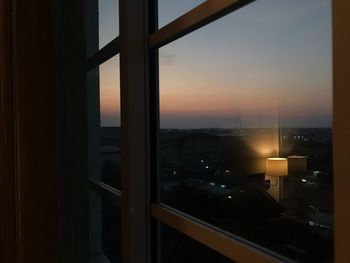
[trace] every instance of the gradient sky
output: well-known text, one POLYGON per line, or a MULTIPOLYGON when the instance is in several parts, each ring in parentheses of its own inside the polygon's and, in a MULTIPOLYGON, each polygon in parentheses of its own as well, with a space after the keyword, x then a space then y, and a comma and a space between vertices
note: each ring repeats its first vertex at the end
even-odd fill
MULTIPOLYGON (((219 127, 232 128, 241 126, 246 127, 267 127, 276 126, 279 113, 281 125, 289 127, 328 127, 332 125, 332 81, 331 0, 258 0, 160 49, 160 119, 162 128, 202 128, 219 127)), ((120 125, 119 102, 119 58, 117 57, 100 66, 101 86, 101 125, 106 126, 120 125)), ((105 44, 118 34, 117 15, 110 10, 117 10, 116 0, 99 0, 104 3, 100 7, 100 47, 105 44)), ((162 26, 204 1, 197 0, 159 0, 159 24, 162 26)))

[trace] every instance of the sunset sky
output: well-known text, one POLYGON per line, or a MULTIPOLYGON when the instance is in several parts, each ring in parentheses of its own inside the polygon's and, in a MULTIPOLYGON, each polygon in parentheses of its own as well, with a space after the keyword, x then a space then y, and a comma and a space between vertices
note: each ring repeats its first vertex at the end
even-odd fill
MULTIPOLYGON (((218 127, 233 128, 241 126, 246 127, 259 127, 259 118, 263 127, 276 126, 279 114, 281 125, 287 127, 330 127, 332 123, 332 81, 331 0, 258 0, 160 49, 160 115, 162 128, 203 128, 218 127)), ((120 126, 119 79, 119 56, 104 63, 100 68, 101 122, 102 126, 120 126)), ((113 0, 100 0, 100 46, 106 44, 118 34, 117 12, 117 2, 113 0)), ((159 21, 160 27, 204 1, 192 0, 159 0, 159 21)))

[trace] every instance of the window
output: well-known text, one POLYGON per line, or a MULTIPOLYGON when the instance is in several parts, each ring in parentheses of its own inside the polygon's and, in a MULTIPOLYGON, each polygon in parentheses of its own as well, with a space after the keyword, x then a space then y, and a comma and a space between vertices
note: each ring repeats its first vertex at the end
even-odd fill
POLYGON ((102 48, 119 35, 119 4, 118 0, 98 0, 98 32, 99 32, 98 36, 99 48, 102 48))
POLYGON ((160 158, 161 202, 273 251, 300 262, 327 262, 333 258, 333 201, 332 124, 331 1, 256 1, 196 31, 160 48, 159 88, 160 108, 160 158), (286 163, 285 171, 276 175, 274 169, 280 163, 286 163), (282 159, 267 159, 275 157, 282 159))
MULTIPOLYGON (((120 37, 114 31, 107 37, 97 34, 94 52, 88 56, 88 85, 95 85, 89 100, 92 123, 90 140, 103 149, 99 158, 90 148, 94 160, 103 160, 102 168, 92 164, 90 189, 120 209, 122 219, 114 222, 121 224, 122 238, 122 256, 130 262, 169 262, 170 255, 178 255, 182 262, 194 261, 185 255, 201 250, 210 259, 221 262, 275 262, 280 261, 315 262, 328 262, 333 260, 333 231, 332 88, 331 1, 219 1, 215 0, 184 2, 158 1, 120 2, 120 37), (120 96, 119 87, 118 57, 120 61, 120 96), (174 242, 189 245, 173 247, 174 242), (132 250, 140 252, 131 255, 132 250)), ((101 202, 92 202, 92 216, 100 218, 101 202)), ((107 1, 102 9, 110 12, 107 1)), ((101 32, 110 22, 99 26, 101 32)), ((101 18, 94 20, 95 29, 101 18)))
POLYGON ((119 22, 119 4, 117 0, 100 1, 87 1, 86 10, 87 58, 87 78, 89 141, 89 163, 90 193, 90 262, 107 262, 116 263, 121 262, 122 254, 121 212, 120 207, 122 158, 121 160, 120 107, 120 87, 118 46, 119 22))
POLYGON ((330 14, 331 0, 286 1, 220 0, 195 1, 173 0, 169 11, 165 0, 114 1, 84 0, 84 4, 70 0, 40 1, 0 1, 0 38, 5 41, 0 47, 0 104, 1 198, 6 212, 2 214, 1 262, 37 258, 47 261, 89 261, 87 249, 90 240, 91 262, 157 263, 172 260, 234 262, 344 262, 350 258, 349 199, 348 153, 350 146, 349 99, 349 54, 350 36, 349 1, 332 0, 332 20, 330 14), (113 78, 110 97, 104 81, 109 74, 113 78), (101 31, 110 24, 114 29, 108 32, 101 31), (106 156, 107 168, 103 166, 102 156, 106 156), (105 110, 111 98, 111 111, 105 110))

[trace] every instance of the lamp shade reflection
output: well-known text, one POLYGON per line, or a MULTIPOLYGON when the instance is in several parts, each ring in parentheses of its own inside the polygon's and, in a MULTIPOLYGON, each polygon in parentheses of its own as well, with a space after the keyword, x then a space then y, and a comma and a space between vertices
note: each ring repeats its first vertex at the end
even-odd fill
POLYGON ((286 158, 267 158, 266 161, 266 175, 269 176, 287 176, 288 174, 288 162, 286 158))

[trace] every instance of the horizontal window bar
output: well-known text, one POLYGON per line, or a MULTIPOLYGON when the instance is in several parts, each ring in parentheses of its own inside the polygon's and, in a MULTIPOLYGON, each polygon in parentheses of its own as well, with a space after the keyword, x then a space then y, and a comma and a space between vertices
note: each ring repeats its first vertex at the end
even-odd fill
POLYGON ((90 179, 89 183, 90 189, 98 194, 103 198, 109 201, 120 208, 121 208, 121 191, 118 190, 104 183, 90 179))
POLYGON ((149 46, 152 48, 161 47, 201 27, 221 17, 256 0, 207 0, 207 1, 193 9, 192 10, 176 19, 150 35, 149 40, 149 46))
POLYGON ((87 64, 87 70, 90 70, 99 65, 103 63, 114 56, 118 54, 120 49, 119 42, 119 37, 117 37, 110 42, 100 50, 89 58, 88 57, 87 64))
POLYGON ((266 263, 289 262, 290 263, 294 262, 278 254, 259 247, 255 244, 245 240, 221 229, 206 223, 202 221, 187 215, 177 210, 163 204, 158 205, 156 204, 152 204, 151 209, 151 213, 154 218, 184 234, 212 249, 233 260, 240 263, 249 263, 253 262, 266 263))

